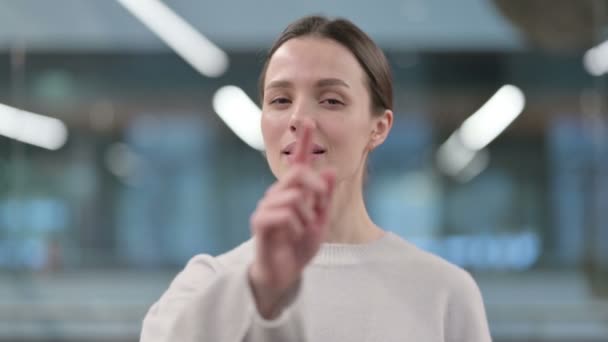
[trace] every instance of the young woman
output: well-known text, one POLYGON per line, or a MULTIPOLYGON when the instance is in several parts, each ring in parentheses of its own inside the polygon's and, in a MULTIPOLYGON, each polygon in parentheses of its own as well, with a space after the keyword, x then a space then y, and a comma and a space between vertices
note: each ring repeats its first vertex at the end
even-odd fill
POLYGON ((150 309, 144 321, 141 338, 144 342, 169 341, 251 342, 296 341, 423 341, 427 342, 452 341, 470 342, 491 341, 481 296, 477 286, 467 272, 437 257, 423 251, 392 233, 386 232, 374 224, 366 210, 362 189, 368 155, 386 139, 393 122, 391 73, 384 54, 367 35, 349 21, 313 16, 303 18, 289 25, 272 47, 260 78, 262 109, 262 129, 268 163, 277 180, 264 195, 250 219, 253 238, 228 253, 215 257, 204 255, 195 256, 159 300, 150 309))

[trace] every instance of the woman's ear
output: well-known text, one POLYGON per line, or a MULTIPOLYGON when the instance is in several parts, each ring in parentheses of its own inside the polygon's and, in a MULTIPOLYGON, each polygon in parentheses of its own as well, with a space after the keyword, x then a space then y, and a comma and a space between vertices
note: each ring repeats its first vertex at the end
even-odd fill
POLYGON ((375 117, 373 119, 373 127, 370 138, 369 145, 368 144, 370 151, 381 145, 386 139, 392 127, 393 121, 393 112, 390 110, 385 110, 381 116, 375 117))

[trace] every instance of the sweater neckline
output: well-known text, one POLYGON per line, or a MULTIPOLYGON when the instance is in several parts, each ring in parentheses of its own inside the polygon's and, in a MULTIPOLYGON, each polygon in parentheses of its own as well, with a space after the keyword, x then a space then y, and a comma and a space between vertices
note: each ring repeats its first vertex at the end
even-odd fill
POLYGON ((317 254, 313 259, 312 264, 317 265, 346 265, 359 264, 364 261, 368 261, 382 255, 388 251, 387 248, 391 241, 397 237, 392 232, 386 231, 382 236, 369 242, 359 244, 337 243, 323 243, 320 248, 317 254))

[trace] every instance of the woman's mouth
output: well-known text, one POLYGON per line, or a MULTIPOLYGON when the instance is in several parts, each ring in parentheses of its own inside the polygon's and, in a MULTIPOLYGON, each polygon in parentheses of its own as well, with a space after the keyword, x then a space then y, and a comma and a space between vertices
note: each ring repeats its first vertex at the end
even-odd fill
MULTIPOLYGON (((328 151, 322 146, 317 144, 313 144, 310 151, 308 153, 312 156, 308 157, 314 160, 324 155, 328 151)), ((295 157, 296 146, 295 142, 286 146, 281 152, 282 155, 286 156, 290 163, 294 161, 295 157)))
MULTIPOLYGON (((324 154, 327 150, 322 146, 318 144, 313 144, 309 153, 316 155, 324 154)), ((289 144, 284 148, 282 149, 281 153, 287 155, 291 155, 295 153, 296 147, 296 143, 294 142, 289 144)))
MULTIPOLYGON (((318 155, 324 154, 327 151, 323 150, 312 150, 314 151, 310 152, 311 154, 318 155)), ((292 152, 288 151, 285 151, 281 154, 288 155, 292 155, 292 152)))

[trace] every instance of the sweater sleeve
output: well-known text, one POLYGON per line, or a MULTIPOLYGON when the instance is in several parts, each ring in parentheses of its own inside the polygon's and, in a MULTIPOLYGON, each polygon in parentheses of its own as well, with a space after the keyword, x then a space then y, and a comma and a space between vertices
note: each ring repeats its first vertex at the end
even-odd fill
POLYGON ((464 275, 452 294, 448 300, 444 335, 446 342, 491 342, 491 337, 481 293, 477 285, 468 272, 462 271, 464 275))
POLYGON ((260 316, 255 305, 253 294, 248 281, 247 272, 248 264, 228 269, 223 268, 212 256, 201 255, 193 258, 182 272, 174 279, 169 288, 149 310, 143 322, 140 342, 167 342, 171 341, 190 342, 245 342, 306 341, 302 324, 294 304, 299 288, 292 295, 281 315, 273 320, 267 320, 260 316))

